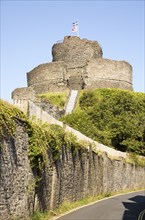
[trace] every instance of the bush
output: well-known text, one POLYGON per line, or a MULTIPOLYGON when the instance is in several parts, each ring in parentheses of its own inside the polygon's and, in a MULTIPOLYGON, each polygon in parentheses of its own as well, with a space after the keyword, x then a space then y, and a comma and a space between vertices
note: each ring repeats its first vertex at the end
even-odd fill
POLYGON ((114 148, 118 150, 125 151, 134 152, 138 154, 145 155, 145 94, 123 90, 115 89, 98 89, 94 90, 84 91, 80 97, 79 102, 80 111, 79 108, 73 113, 62 118, 62 120, 81 132, 86 135, 97 141, 114 148))

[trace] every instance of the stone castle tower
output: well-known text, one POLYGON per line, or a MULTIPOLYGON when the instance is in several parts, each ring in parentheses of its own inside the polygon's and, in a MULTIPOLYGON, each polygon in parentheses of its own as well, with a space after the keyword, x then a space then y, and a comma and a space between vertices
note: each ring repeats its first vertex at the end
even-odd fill
POLYGON ((50 92, 55 92, 62 91, 68 89, 73 90, 103 88, 118 88, 128 90, 132 90, 132 68, 130 64, 124 61, 116 61, 103 58, 103 52, 100 46, 97 41, 92 41, 85 39, 81 39, 75 36, 65 36, 63 42, 54 44, 52 48, 52 52, 53 60, 49 63, 41 64, 29 72, 27 74, 27 79, 28 87, 20 88, 15 89, 12 93, 12 97, 14 100, 19 99, 24 99, 33 100, 38 94, 50 92))

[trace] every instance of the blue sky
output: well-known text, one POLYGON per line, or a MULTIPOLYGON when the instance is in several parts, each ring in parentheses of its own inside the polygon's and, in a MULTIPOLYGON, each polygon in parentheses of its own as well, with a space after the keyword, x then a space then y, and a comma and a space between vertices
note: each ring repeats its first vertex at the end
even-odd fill
POLYGON ((11 93, 15 88, 27 86, 26 73, 42 63, 51 62, 52 59, 51 52, 52 45, 58 40, 62 40, 64 36, 71 35, 72 22, 79 20, 80 32, 80 38, 86 38, 90 40, 97 40, 103 49, 103 57, 116 60, 125 60, 131 64, 133 68, 133 86, 135 91, 141 92, 145 92, 144 57, 144 42, 145 36, 144 25, 144 1, 142 0, 119 1, 119 0, 109 1, 45 1, 27 1, 1 0, 1 98, 10 101, 11 99, 11 93))

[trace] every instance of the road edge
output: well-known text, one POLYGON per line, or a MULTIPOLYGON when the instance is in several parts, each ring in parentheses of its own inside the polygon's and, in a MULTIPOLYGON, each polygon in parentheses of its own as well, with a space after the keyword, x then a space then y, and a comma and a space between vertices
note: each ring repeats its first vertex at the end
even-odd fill
POLYGON ((109 200, 108 199, 123 195, 127 194, 125 195, 137 192, 141 192, 141 191, 145 193, 145 189, 141 189, 143 190, 136 190, 129 192, 126 193, 126 192, 119 193, 111 196, 106 197, 102 199, 98 200, 94 202, 92 202, 88 204, 81 206, 78 207, 64 213, 59 215, 60 216, 56 216, 49 219, 51 220, 55 220, 59 219, 59 218, 64 216, 70 213, 78 210, 85 207, 95 204, 101 202, 105 200, 109 200))

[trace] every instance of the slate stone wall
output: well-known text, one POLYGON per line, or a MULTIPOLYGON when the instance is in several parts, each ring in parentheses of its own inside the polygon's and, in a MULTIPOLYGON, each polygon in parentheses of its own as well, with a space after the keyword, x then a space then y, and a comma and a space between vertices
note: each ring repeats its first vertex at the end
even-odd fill
MULTIPOLYGON (((47 186, 44 190, 44 193, 47 200, 42 199, 40 200, 47 203, 43 203, 43 207, 56 208, 65 201, 75 201, 84 198, 88 196, 93 196, 98 195, 102 193, 120 192, 124 190, 130 190, 140 188, 145 186, 144 179, 145 181, 145 168, 138 167, 132 164, 128 164, 121 160, 112 160, 105 154, 99 156, 90 149, 89 151, 85 150, 79 150, 75 153, 70 149, 66 150, 63 146, 60 158, 53 164, 51 172, 51 178, 49 173, 50 167, 46 167, 45 172, 47 176, 43 176, 42 181, 40 185, 45 185, 47 179, 49 187, 48 186, 49 190, 47 190, 47 186), (49 196, 51 200, 48 200, 49 196)), ((41 205, 42 208, 42 202, 41 205)))
POLYGON ((0 174, 1 178, 0 185, 0 219, 7 220, 21 219, 26 220, 31 216, 34 210, 39 209, 42 211, 52 209, 57 207, 65 201, 75 201, 86 197, 87 196, 94 196, 102 193, 119 192, 123 190, 130 190, 145 187, 145 168, 136 166, 136 165, 125 163, 124 158, 116 159, 110 159, 105 152, 100 155, 96 154, 91 148, 75 150, 70 148, 66 149, 64 145, 62 147, 59 158, 54 161, 50 150, 48 150, 48 158, 47 162, 39 174, 40 181, 36 185, 33 171, 32 171, 28 157, 28 136, 22 122, 17 122, 17 129, 15 139, 6 134, 1 138, 0 159, 0 174))
POLYGON ((7 131, 5 131, 5 135, 2 137, 0 137, 1 146, 0 147, 0 220, 27 219, 33 213, 34 209, 35 185, 35 180, 31 169, 30 162, 28 158, 28 136, 25 129, 23 125, 17 121, 17 126, 15 138, 14 138, 9 135, 7 135, 7 131))

